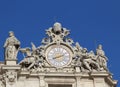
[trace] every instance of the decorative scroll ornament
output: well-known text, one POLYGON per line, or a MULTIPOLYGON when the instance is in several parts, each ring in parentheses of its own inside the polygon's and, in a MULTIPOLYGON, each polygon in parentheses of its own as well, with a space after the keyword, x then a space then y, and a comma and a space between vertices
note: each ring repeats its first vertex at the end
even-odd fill
MULTIPOLYGON (((23 60, 19 63, 22 67, 22 70, 27 70, 33 72, 76 72, 76 67, 79 72, 95 72, 93 71, 97 72, 108 71, 107 68, 107 60, 108 60, 106 56, 105 55, 104 51, 102 49, 102 45, 99 45, 97 49, 96 50, 96 54, 92 51, 88 52, 87 48, 82 48, 78 42, 74 43, 74 41, 70 38, 68 36, 70 33, 70 31, 65 28, 63 28, 61 24, 57 22, 52 26, 54 27, 51 27, 47 30, 46 31, 47 37, 43 38, 43 39, 41 43, 43 44, 38 47, 37 47, 32 43, 31 42, 32 48, 32 49, 28 47, 24 48, 21 48, 20 50, 25 56, 23 60), (59 46, 63 45, 64 46, 70 50, 71 50, 71 54, 72 58, 71 62, 66 66, 64 67, 58 68, 50 65, 46 58, 49 55, 46 55, 46 52, 48 48, 53 47, 53 45, 59 46)), ((55 56, 56 59, 57 57, 56 61, 60 61, 61 55, 64 55, 61 53, 62 54, 57 53, 55 56)), ((63 63, 62 61, 61 64, 63 63)), ((51 56, 50 58, 52 58, 51 56)))
POLYGON ((47 36, 48 34, 48 38, 44 38, 42 41, 43 44, 48 44, 52 42, 53 43, 58 43, 65 42, 65 41, 69 43, 69 42, 72 43, 73 43, 71 39, 69 38, 65 38, 66 36, 70 34, 69 30, 65 29, 67 28, 62 28, 62 25, 60 23, 56 22, 53 26, 54 27, 52 27, 47 30, 46 31, 47 36))

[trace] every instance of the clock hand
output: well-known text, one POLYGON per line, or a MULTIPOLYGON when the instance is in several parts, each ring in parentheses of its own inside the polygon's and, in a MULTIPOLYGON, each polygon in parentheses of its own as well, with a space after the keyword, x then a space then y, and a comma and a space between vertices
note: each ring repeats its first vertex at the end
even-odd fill
POLYGON ((57 56, 52 59, 55 59, 59 58, 65 55, 59 55, 61 56, 57 56))

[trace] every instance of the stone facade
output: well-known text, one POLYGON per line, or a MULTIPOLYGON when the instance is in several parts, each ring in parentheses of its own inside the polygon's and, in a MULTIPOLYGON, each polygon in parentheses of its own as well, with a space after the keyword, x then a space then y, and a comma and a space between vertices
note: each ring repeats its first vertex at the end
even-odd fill
POLYGON ((70 33, 69 29, 63 28, 61 24, 57 22, 51 27, 47 30, 46 31, 47 37, 43 38, 43 39, 41 43, 43 44, 38 47, 36 47, 31 41, 31 48, 27 47, 23 48, 20 48, 20 42, 15 36, 13 32, 9 32, 9 37, 6 41, 4 46, 5 50, 5 63, 1 62, 0 65, 0 87, 116 87, 117 81, 112 79, 112 76, 107 67, 107 62, 108 58, 106 57, 103 48, 102 50, 102 45, 99 45, 95 52, 91 51, 88 51, 87 48, 83 48, 78 42, 74 43, 74 41, 70 38, 68 36, 70 33), (17 55, 18 51, 24 54, 23 60, 18 63, 17 62, 17 55))

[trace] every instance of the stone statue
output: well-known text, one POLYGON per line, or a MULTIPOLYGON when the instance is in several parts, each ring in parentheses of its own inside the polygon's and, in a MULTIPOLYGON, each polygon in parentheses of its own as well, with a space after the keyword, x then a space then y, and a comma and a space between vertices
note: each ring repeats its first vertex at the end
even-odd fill
POLYGON ((89 65, 88 59, 89 61, 87 50, 88 49, 84 48, 82 49, 82 53, 80 57, 81 58, 82 66, 83 67, 89 69, 87 70, 91 71, 91 67, 89 65), (84 66, 85 66, 86 67, 84 67, 84 66))
POLYGON ((94 52, 92 51, 89 53, 87 53, 87 49, 85 48, 84 47, 82 51, 81 58, 82 62, 85 67, 86 68, 90 71, 93 71, 91 70, 95 67, 97 71, 101 71, 100 70, 99 64, 94 60, 96 60, 95 57, 94 52))
POLYGON ((23 67, 21 68, 26 68, 27 67, 35 60, 31 53, 31 49, 28 47, 24 48, 22 48, 21 47, 20 52, 22 52, 24 56, 24 59, 22 61, 21 60, 19 64, 23 67), (24 55, 24 54, 25 54, 26 55, 24 55))
POLYGON ((14 36, 14 32, 10 31, 9 34, 9 36, 6 41, 4 45, 5 51, 5 57, 6 61, 8 58, 9 60, 16 59, 17 55, 20 45, 20 41, 14 36))
POLYGON ((98 48, 96 49, 97 61, 99 63, 100 67, 101 68, 105 70, 107 70, 107 61, 108 59, 105 55, 105 53, 102 49, 102 45, 98 45, 98 48))
POLYGON ((18 64, 23 65, 21 66, 29 70, 31 69, 35 69, 39 67, 39 68, 43 68, 41 67, 45 65, 43 63, 44 59, 42 58, 44 58, 43 54, 44 48, 42 46, 38 48, 36 48, 36 46, 32 43, 31 42, 32 48, 32 52, 30 48, 24 48, 20 49, 21 52, 26 54, 25 58, 23 59, 25 60, 23 60, 18 64))
POLYGON ((79 43, 77 41, 74 48, 74 54, 75 66, 79 66, 81 69, 81 63, 82 65, 81 60, 81 54, 82 52, 81 51, 82 49, 79 43))
POLYGON ((91 51, 88 53, 88 57, 89 57, 91 62, 90 63, 92 69, 97 69, 95 70, 100 71, 101 70, 99 64, 98 64, 96 56, 93 51, 91 51))
POLYGON ((78 42, 76 42, 74 49, 73 47, 74 51, 74 57, 77 57, 75 56, 80 57, 82 52, 81 53, 82 49, 82 48, 78 42))

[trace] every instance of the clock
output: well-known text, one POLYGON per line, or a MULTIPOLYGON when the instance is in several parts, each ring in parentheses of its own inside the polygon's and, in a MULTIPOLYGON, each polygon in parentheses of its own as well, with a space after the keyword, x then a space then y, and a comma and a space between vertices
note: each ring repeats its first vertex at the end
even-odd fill
POLYGON ((46 51, 46 59, 51 66, 58 67, 58 68, 67 66, 68 65, 69 65, 72 60, 72 51, 67 47, 63 45, 53 45, 49 47, 48 47, 46 51))

